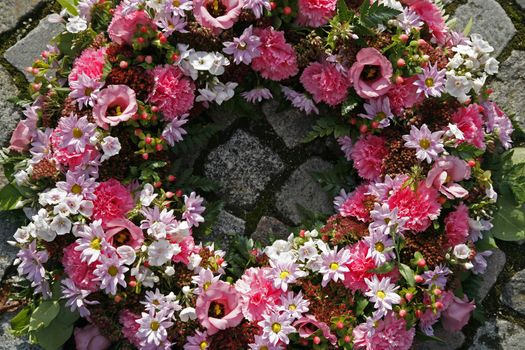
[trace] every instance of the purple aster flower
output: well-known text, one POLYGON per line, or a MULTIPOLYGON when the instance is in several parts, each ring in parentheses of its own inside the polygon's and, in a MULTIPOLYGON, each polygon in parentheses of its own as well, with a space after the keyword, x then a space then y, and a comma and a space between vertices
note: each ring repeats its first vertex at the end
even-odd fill
POLYGON ((335 197, 333 202, 335 210, 338 212, 341 207, 346 201, 348 198, 350 194, 347 194, 345 190, 343 189, 341 189, 339 195, 335 197))
POLYGON ((32 142, 30 152, 32 154, 32 158, 29 162, 33 164, 36 164, 45 159, 49 159, 52 155, 51 136, 54 130, 49 128, 44 131, 41 130, 37 130, 32 142))
POLYGON ((180 0, 178 1, 166 1, 165 5, 164 12, 168 13, 172 13, 174 16, 185 17, 186 17, 186 12, 184 11, 191 11, 193 8, 193 4, 192 0, 180 0))
MULTIPOLYGON (((254 339, 254 343, 252 343, 248 345, 250 350, 260 350, 264 349, 271 350, 283 350, 283 347, 280 345, 274 345, 270 343, 269 339, 264 337, 261 335, 256 335, 254 339)), ((194 349, 197 350, 201 350, 199 349, 194 349)))
POLYGON ((451 272, 449 268, 441 264, 436 266, 434 270, 428 270, 423 273, 422 276, 424 279, 424 285, 430 287, 433 285, 441 289, 444 289, 447 283, 447 277, 451 272))
POLYGON ((268 11, 272 10, 271 9, 271 5, 269 0, 245 0, 244 3, 244 9, 251 9, 257 19, 259 19, 262 15, 265 9, 268 11))
POLYGON ((76 235, 78 238, 77 240, 78 246, 74 249, 81 252, 81 260, 90 264, 98 260, 102 254, 102 251, 114 249, 105 239, 106 235, 102 227, 102 220, 96 220, 89 225, 85 225, 77 231, 76 235))
POLYGON ((195 335, 192 336, 187 338, 187 341, 183 348, 183 350, 204 350, 208 349, 209 343, 209 341, 208 336, 206 331, 202 332, 198 331, 197 329, 195 335))
POLYGON ((404 135, 402 136, 405 141, 404 147, 416 149, 416 157, 422 161, 426 160, 429 163, 438 158, 439 153, 443 152, 444 150, 443 142, 441 137, 444 133, 444 131, 431 132, 426 124, 423 124, 420 130, 414 125, 411 126, 411 130, 409 135, 404 135))
POLYGON ((472 271, 476 275, 485 273, 487 266, 487 262, 485 258, 489 257, 493 254, 493 250, 485 250, 487 251, 477 252, 472 261, 473 266, 472 271))
POLYGON ((326 286, 331 280, 335 282, 340 280, 344 280, 344 273, 350 271, 346 265, 346 264, 350 259, 351 255, 349 250, 343 249, 338 252, 336 246, 333 250, 329 250, 322 253, 321 258, 322 259, 320 271, 319 272, 323 275, 322 284, 321 282, 322 287, 326 287, 326 286))
POLYGON ((258 87, 251 90, 247 91, 241 93, 245 100, 251 103, 260 102, 263 100, 269 99, 273 98, 273 96, 269 89, 261 87, 258 87))
POLYGON ((364 241, 368 244, 369 248, 367 256, 372 258, 376 264, 376 266, 380 266, 388 261, 392 260, 395 256, 394 248, 394 244, 392 238, 390 234, 386 234, 379 230, 371 230, 369 236, 365 237, 364 241))
POLYGON ((387 97, 380 97, 378 98, 370 99, 369 103, 365 103, 364 106, 366 114, 359 114, 360 117, 372 120, 376 120, 379 121, 379 127, 384 128, 390 125, 390 120, 394 117, 391 110, 389 98, 387 97))
POLYGON ((414 11, 408 7, 404 8, 402 13, 398 15, 397 19, 399 24, 399 27, 404 30, 406 34, 410 34, 413 29, 420 29, 424 24, 419 15, 414 11))
POLYGON ((87 145, 90 144, 90 138, 95 134, 96 125, 89 122, 86 116, 79 118, 76 114, 72 114, 68 117, 64 117, 59 120, 58 127, 62 141, 60 147, 66 148, 70 151, 80 153, 84 152, 87 145))
POLYGON ((378 231, 384 234, 390 235, 394 229, 394 234, 404 230, 404 225, 408 219, 403 217, 403 218, 398 217, 398 208, 395 208, 391 211, 387 203, 380 204, 375 202, 374 209, 369 213, 373 221, 370 225, 370 231, 378 231))
POLYGON ((312 113, 319 114, 319 111, 314 102, 304 94, 299 93, 294 90, 284 86, 281 86, 283 94, 287 100, 291 102, 294 107, 304 112, 308 115, 312 113))
POLYGON ((79 108, 86 107, 93 107, 96 101, 98 96, 98 92, 104 87, 105 83, 97 81, 82 73, 76 81, 71 81, 70 84, 71 91, 69 95, 72 98, 79 104, 79 108))
POLYGON ((446 76, 446 69, 438 70, 437 63, 432 66, 430 65, 423 68, 423 73, 417 75, 418 79, 414 83, 418 88, 416 93, 424 93, 426 97, 440 97, 445 90, 446 76))
POLYGON ((156 205, 154 208, 144 208, 141 212, 144 216, 145 219, 141 221, 141 225, 140 228, 147 231, 148 234, 156 239, 162 239, 166 237, 166 234, 176 231, 179 224, 175 218, 173 209, 168 211, 165 207, 161 213, 156 205))
POLYGON ((108 255, 103 254, 99 260, 99 263, 93 273, 96 277, 93 281, 100 281, 100 289, 105 291, 107 294, 116 295, 118 285, 120 285, 124 288, 126 288, 127 284, 125 280, 125 273, 130 269, 123 264, 117 254, 112 253, 108 255))
POLYGON ((157 313, 153 311, 148 312, 150 313, 142 313, 142 317, 136 321, 140 326, 137 335, 142 340, 141 344, 148 345, 154 345, 158 346, 167 340, 167 329, 171 327, 173 324, 167 316, 162 311, 157 313))
POLYGON ((385 176, 384 182, 377 182, 369 185, 368 191, 367 195, 372 195, 381 200, 387 200, 391 194, 400 189, 404 184, 408 178, 408 175, 401 174, 393 178, 389 175, 385 176))
POLYGON ((170 146, 174 146, 176 142, 179 142, 183 140, 183 135, 186 135, 187 133, 185 129, 182 126, 188 122, 187 118, 189 114, 185 114, 180 117, 173 120, 167 125, 162 133, 162 136, 170 146))
POLYGON ((378 312, 378 317, 379 315, 383 316, 386 315, 388 311, 392 310, 392 305, 401 303, 401 297, 395 292, 399 287, 392 283, 390 277, 378 279, 377 275, 373 275, 372 279, 365 278, 365 282, 369 289, 365 294, 374 305, 378 312))
POLYGON ((74 172, 68 171, 66 174, 66 181, 61 181, 56 183, 56 187, 62 190, 75 195, 79 195, 88 200, 96 200, 94 193, 98 184, 93 177, 91 178, 85 175, 79 175, 74 172))
POLYGON ((86 299, 91 293, 91 291, 79 289, 71 279, 67 278, 61 282, 62 284, 62 295, 61 299, 66 299, 66 306, 69 307, 72 312, 78 310, 81 317, 86 317, 90 315, 90 312, 87 308, 88 305, 95 305, 100 303, 97 301, 90 301, 86 299))
POLYGON ((14 263, 18 265, 17 269, 19 276, 25 276, 26 279, 37 285, 41 284, 45 279, 45 275, 46 271, 42 264, 47 262, 49 258, 47 251, 38 251, 36 247, 36 240, 34 240, 25 248, 23 248, 18 252, 16 261, 14 263))
POLYGON ((247 65, 251 63, 252 59, 257 57, 260 55, 260 51, 258 49, 261 44, 258 36, 252 34, 253 26, 249 26, 251 27, 246 28, 240 37, 232 39, 234 40, 230 42, 225 42, 222 44, 226 47, 222 50, 225 54, 233 55, 235 65, 243 63, 247 65))
POLYGON ((177 15, 166 15, 159 18, 155 23, 162 31, 167 37, 172 35, 175 32, 185 33, 188 31, 184 29, 186 25, 185 19, 177 15))
POLYGON ((351 152, 353 148, 352 139, 348 136, 338 137, 337 141, 341 147, 341 149, 344 153, 346 159, 350 161, 352 159, 351 156, 351 152))
POLYGON ((204 199, 196 194, 195 192, 192 192, 189 197, 184 195, 185 210, 181 217, 186 220, 190 226, 198 227, 200 223, 205 221, 201 214, 205 211, 205 207, 201 205, 204 199))

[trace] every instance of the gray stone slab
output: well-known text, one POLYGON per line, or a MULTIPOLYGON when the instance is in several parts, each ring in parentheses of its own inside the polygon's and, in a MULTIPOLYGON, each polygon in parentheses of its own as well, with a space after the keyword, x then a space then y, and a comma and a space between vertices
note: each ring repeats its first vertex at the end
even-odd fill
POLYGON ((10 319, 17 314, 15 313, 10 313, 6 314, 0 315, 0 350, 37 350, 42 348, 32 345, 27 341, 27 339, 15 337, 9 333, 10 325, 10 319))
POLYGON ((233 241, 239 236, 244 234, 245 228, 245 221, 224 210, 221 210, 210 234, 205 236, 196 236, 196 241, 212 242, 216 243, 220 248, 220 249, 227 250, 233 241))
POLYGON ((494 0, 469 0, 467 3, 458 7, 455 13, 455 17, 457 18, 458 30, 462 31, 472 17, 474 22, 472 28, 471 33, 477 33, 482 35, 495 49, 494 55, 499 55, 515 34, 516 30, 512 22, 502 7, 494 0))
POLYGON ((323 190, 321 186, 311 177, 311 172, 321 172, 326 171, 332 168, 331 164, 319 158, 314 157, 308 160, 295 170, 279 192, 276 199, 276 206, 283 216, 287 217, 295 224, 299 224, 301 220, 299 206, 316 213, 330 213, 333 211, 332 200, 323 190))
POLYGON ((1 124, 0 133, 0 146, 5 145, 9 140, 12 132, 20 119, 21 114, 13 103, 7 100, 17 95, 18 91, 11 77, 5 69, 0 65, 0 126, 1 124))
POLYGON ((503 269, 506 262, 506 257, 504 252, 499 249, 495 249, 490 257, 487 258, 487 269, 485 273, 479 276, 480 283, 479 288, 477 291, 477 297, 476 299, 480 301, 484 300, 495 283, 499 275, 503 269))
POLYGON ((444 343, 439 342, 435 341, 423 341, 415 340, 411 350, 453 350, 458 349, 464 344, 465 340, 465 335, 461 332, 448 332, 441 328, 436 327, 434 335, 444 341, 444 343))
POLYGON ((24 222, 23 217, 14 213, 10 212, 0 212, 0 281, 1 281, 7 268, 11 265, 18 251, 17 247, 13 247, 7 243, 7 240, 13 240, 13 235, 16 231, 24 222))
POLYGON ((28 80, 32 80, 32 76, 24 70, 25 68, 31 66, 34 61, 46 47, 50 42, 52 38, 59 34, 63 29, 63 24, 50 23, 47 18, 42 19, 36 28, 32 30, 29 34, 19 41, 5 52, 4 57, 14 66, 25 75, 28 80))
POLYGON ((262 108, 264 115, 275 131, 283 140, 288 148, 293 148, 300 144, 302 139, 306 136, 311 129, 314 119, 310 116, 308 116, 297 109, 291 108, 278 112, 278 102, 274 101, 270 101, 263 104, 262 108))
POLYGON ((37 5, 43 2, 42 0, 2 0, 0 3, 0 34, 1 34, 16 27, 15 26, 21 19, 23 17, 33 10, 37 5))
POLYGON ((247 209, 254 205, 259 197, 260 193, 276 174, 284 169, 284 164, 278 155, 269 148, 265 146, 255 137, 242 130, 237 130, 227 142, 219 146, 208 155, 205 165, 205 173, 207 177, 218 182, 222 185, 221 192, 228 203, 234 205, 247 209))
POLYGON ((524 315, 525 315, 525 269, 515 274, 505 285, 503 289, 501 297, 503 304, 524 315))
POLYGON ((519 6, 524 10, 525 10, 525 0, 516 0, 519 6))
POLYGON ((518 51, 514 50, 506 61, 502 63, 496 81, 492 82, 491 86, 494 91, 492 97, 507 113, 514 115, 521 127, 525 128, 525 97, 525 51, 518 51))
POLYGON ((264 245, 268 245, 275 240, 280 239, 285 239, 289 236, 290 232, 289 228, 280 221, 273 217, 263 216, 260 220, 256 228, 251 237, 254 241, 259 242, 264 245))
POLYGON ((469 350, 493 350, 497 349, 506 350, 516 350, 524 348, 525 340, 525 329, 518 325, 503 319, 499 318, 498 319, 485 322, 485 324, 477 330, 472 344, 469 348, 469 350))

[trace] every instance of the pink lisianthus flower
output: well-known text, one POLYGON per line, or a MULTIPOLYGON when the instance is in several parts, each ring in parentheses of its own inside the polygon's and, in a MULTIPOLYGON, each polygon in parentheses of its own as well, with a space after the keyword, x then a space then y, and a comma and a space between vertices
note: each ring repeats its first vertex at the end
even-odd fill
POLYGON ((301 338, 310 338, 317 330, 321 330, 323 337, 327 339, 332 345, 336 345, 337 341, 337 337, 331 333, 330 328, 326 323, 318 321, 313 315, 306 315, 294 322, 293 325, 297 330, 298 333, 301 338))
POLYGON ((16 152, 23 152, 27 150, 31 141, 33 134, 35 130, 30 126, 27 119, 19 121, 11 137, 9 149, 16 152))
POLYGON ((407 350, 411 348, 415 334, 415 328, 413 327, 407 330, 405 320, 401 318, 398 319, 393 312, 389 312, 385 318, 373 323, 372 325, 368 323, 363 323, 353 329, 354 345, 354 349, 379 350, 407 350))
POLYGON ((351 156, 354 168, 358 171, 359 176, 367 180, 376 180, 381 174, 382 164, 383 160, 389 152, 385 141, 382 137, 369 134, 360 138, 353 147, 351 151, 351 156))
POLYGON ((108 33, 111 40, 119 45, 130 44, 132 43, 132 39, 139 25, 148 26, 155 30, 155 27, 147 13, 142 10, 138 10, 123 14, 123 3, 116 8, 111 22, 108 28, 108 33))
POLYGON ((469 211, 467 206, 463 203, 462 203, 456 207, 456 210, 447 215, 444 221, 445 223, 445 231, 447 238, 449 247, 453 247, 459 244, 465 243, 469 235, 469 211))
POLYGON ((179 68, 169 65, 157 66, 152 72, 154 83, 153 88, 148 98, 148 102, 152 103, 158 106, 166 119, 171 121, 182 116, 188 112, 193 106, 195 95, 195 86, 193 82, 184 76, 183 72, 179 68))
POLYGON ((102 76, 105 63, 106 48, 101 48, 97 49, 89 48, 84 50, 80 56, 74 61, 73 67, 68 77, 69 82, 77 81, 82 74, 95 81, 100 81, 102 76))
POLYGON ((110 348, 111 342, 104 336, 102 334, 97 326, 92 324, 90 324, 82 328, 75 328, 74 332, 75 344, 77 350, 105 350, 110 348))
POLYGON ((104 227, 113 219, 122 218, 130 211, 134 208, 133 198, 127 189, 118 181, 114 179, 111 179, 107 181, 100 183, 95 192, 96 200, 92 203, 94 204, 93 213, 93 220, 101 220, 104 227))
POLYGON ((471 170, 467 163, 462 159, 452 156, 444 156, 441 160, 437 160, 429 172, 425 181, 426 186, 429 187, 433 186, 449 199, 462 198, 468 195, 468 191, 461 186, 457 182, 470 178, 471 170))
POLYGON ((240 296, 240 302, 242 305, 242 311, 245 318, 250 321, 261 321, 263 318, 263 314, 269 310, 269 308, 280 304, 281 289, 275 288, 272 280, 268 278, 268 268, 251 268, 246 270, 242 277, 236 282, 235 287, 240 296))
POLYGON ((93 279, 95 278, 94 271, 96 267, 96 263, 89 264, 81 259, 81 252, 75 249, 78 245, 78 243, 73 243, 64 248, 62 261, 61 262, 64 267, 65 272, 79 289, 88 290, 93 292, 97 290, 99 284, 93 279))
POLYGON ((480 149, 485 149, 484 134, 483 126, 484 124, 482 116, 480 112, 481 107, 476 104, 472 104, 467 107, 463 107, 452 115, 452 120, 462 132, 465 140, 458 140, 459 143, 467 142, 475 146, 480 149))
POLYGON ((392 78, 393 68, 389 60, 384 56, 375 48, 362 48, 357 55, 356 61, 351 68, 349 74, 350 81, 359 96, 363 98, 376 98, 385 94, 388 92, 392 85, 390 79, 392 78))
POLYGON ((210 287, 198 296, 196 303, 196 314, 201 324, 207 331, 210 336, 221 330, 237 326, 242 321, 243 317, 241 309, 240 296, 233 286, 223 281, 218 281, 210 286, 210 287))
POLYGON ((108 130, 110 126, 115 126, 130 119, 137 113, 138 107, 134 90, 125 85, 110 85, 99 93, 96 103, 93 109, 93 116, 97 125, 103 129, 108 130))
POLYGON ((303 26, 315 27, 319 27, 327 23, 335 15, 337 2, 336 0, 298 0, 298 10, 297 23, 303 26))
POLYGON ((398 216, 408 218, 407 222, 405 224, 405 228, 418 232, 423 232, 430 226, 432 221, 438 218, 441 210, 441 204, 438 202, 439 196, 438 190, 432 187, 427 187, 422 181, 414 192, 409 185, 396 191, 388 200, 388 204, 390 209, 398 208, 398 216))
POLYGON ((264 29, 258 28, 254 29, 254 34, 260 38, 261 46, 259 47, 260 55, 252 60, 252 68, 259 73, 266 79, 277 81, 284 80, 297 74, 298 70, 296 53, 291 45, 285 41, 284 32, 274 30, 272 26, 264 29))
POLYGON ((136 249, 140 247, 144 241, 144 236, 142 230, 129 220, 121 217, 113 218, 109 222, 103 223, 106 230, 106 240, 115 247, 126 245, 136 249))
POLYGON ((345 217, 352 216, 356 218, 361 221, 366 222, 370 221, 370 212, 373 207, 373 202, 375 201, 375 197, 367 195, 368 191, 368 184, 363 184, 358 187, 352 192, 341 206, 339 210, 340 214, 345 217))
POLYGON ((462 299, 458 298, 451 292, 445 291, 441 301, 445 307, 441 314, 441 320, 444 330, 451 332, 456 332, 461 330, 468 322, 473 311, 476 307, 474 301, 469 302, 466 296, 462 299))
POLYGON ((244 5, 244 0, 195 0, 193 3, 193 14, 198 23, 202 25, 203 27, 211 29, 215 35, 220 34, 223 30, 231 28, 238 19, 238 18, 244 5))
POLYGON ((323 64, 316 62, 309 65, 303 72, 300 78, 301 82, 307 91, 312 94, 315 102, 318 103, 322 101, 332 106, 342 103, 347 98, 347 91, 350 85, 347 78, 340 73, 333 64, 323 64))

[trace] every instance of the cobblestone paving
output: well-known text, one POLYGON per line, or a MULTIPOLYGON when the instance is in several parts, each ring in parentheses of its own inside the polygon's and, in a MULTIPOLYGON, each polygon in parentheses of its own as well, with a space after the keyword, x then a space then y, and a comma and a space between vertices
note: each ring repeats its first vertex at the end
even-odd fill
MULTIPOLYGON (((192 165, 197 158, 205 163, 195 170, 223 184, 222 189, 216 195, 225 199, 227 205, 220 213, 214 230, 207 240, 219 239, 226 248, 238 235, 247 235, 266 244, 270 238, 286 238, 290 227, 301 222, 301 209, 329 213, 331 209, 331 198, 322 192, 319 186, 311 177, 311 172, 330 169, 335 158, 331 147, 324 144, 305 145, 300 143, 314 120, 294 110, 279 111, 274 103, 267 103, 262 107, 256 123, 252 125, 251 119, 241 115, 217 114, 211 118, 225 126, 219 142, 213 143, 190 161, 192 165)), ((473 320, 462 332, 450 333, 437 329, 435 334, 444 339, 445 344, 429 341, 417 343, 413 349, 497 349, 508 350, 525 348, 525 267, 524 246, 499 241, 501 249, 494 252, 490 259, 488 272, 481 280, 478 296, 487 311, 485 321, 473 320)), ((501 62, 501 71, 492 84, 496 90, 494 98, 525 127, 525 0, 446 0, 447 6, 456 13, 458 29, 462 29, 472 16, 474 20, 473 32, 481 33, 493 44, 501 62)), ((20 92, 24 93, 25 68, 61 28, 44 20, 52 6, 52 0, 0 0, 0 126, 0 143, 5 144, 20 114, 8 98, 20 92)), ((14 258, 14 253, 5 242, 10 239, 20 219, 0 213, 0 281, 14 258)), ((0 349, 31 349, 24 341, 11 337, 7 331, 7 318, 4 314, 0 320, 0 349)), ((0 176, 0 185, 5 181, 0 176)))

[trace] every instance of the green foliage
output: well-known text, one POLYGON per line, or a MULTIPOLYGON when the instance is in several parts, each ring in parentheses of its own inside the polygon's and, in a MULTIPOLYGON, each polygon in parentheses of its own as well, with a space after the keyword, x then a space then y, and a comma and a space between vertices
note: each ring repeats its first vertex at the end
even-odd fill
POLYGON ((53 320, 57 317, 60 311, 60 306, 58 301, 54 300, 48 301, 43 301, 33 312, 30 319, 29 328, 30 331, 34 331, 39 329, 48 327, 53 320))
POLYGON ((316 124, 312 128, 312 129, 302 141, 303 143, 307 143, 312 141, 318 138, 324 137, 332 135, 336 137, 346 136, 350 134, 350 129, 349 125, 343 123, 336 117, 321 117, 316 120, 316 124))
POLYGON ((78 10, 76 5, 78 4, 78 1, 74 0, 58 0, 58 3, 72 15, 75 16, 79 15, 78 14, 78 10))
POLYGON ((381 24, 386 23, 386 22, 401 13, 399 11, 387 6, 383 5, 378 2, 373 2, 371 5, 369 1, 363 1, 363 3, 359 9, 359 21, 360 25, 370 28, 377 28, 381 24))
POLYGON ((211 234, 213 228, 217 220, 218 216, 220 212, 224 206, 224 202, 220 201, 210 202, 205 203, 206 209, 203 215, 205 221, 197 228, 195 228, 195 233, 199 235, 207 235, 211 234))
POLYGON ((0 210, 5 211, 13 210, 18 209, 21 207, 22 200, 24 199, 22 194, 20 192, 17 187, 12 184, 8 184, 0 190, 0 210))
POLYGON ((229 265, 228 270, 231 274, 237 278, 240 278, 243 274, 248 266, 253 262, 253 256, 251 252, 254 248, 254 241, 244 236, 239 236, 230 246, 226 258, 229 265))
POLYGON ((360 298, 356 303, 356 311, 355 309, 356 316, 360 316, 364 314, 364 311, 367 306, 368 306, 369 302, 367 299, 363 298, 360 298))
POLYGON ((413 271, 409 266, 402 263, 399 263, 398 267, 400 273, 403 277, 409 286, 413 287, 415 284, 414 272, 413 271))
POLYGON ((208 124, 196 123, 190 125, 186 128, 187 134, 184 139, 184 140, 176 144, 173 149, 175 153, 182 154, 191 154, 205 147, 211 138, 218 133, 222 129, 221 125, 215 124, 208 124))
POLYGON ((366 271, 369 273, 381 274, 385 274, 391 272, 395 266, 395 264, 392 260, 391 262, 384 263, 384 264, 374 269, 366 271))
POLYGON ((28 333, 29 329, 29 325, 33 309, 32 305, 28 305, 21 310, 18 314, 11 319, 10 323, 11 329, 11 333, 16 336, 21 336, 28 333))
POLYGON ((192 174, 192 169, 188 168, 178 175, 177 186, 186 192, 190 192, 194 190, 201 190, 205 192, 212 192, 216 191, 221 187, 218 183, 208 178, 192 174))
POLYGON ((357 95, 354 91, 353 93, 350 93, 346 100, 342 103, 341 108, 341 113, 342 115, 346 115, 348 114, 356 108, 362 101, 357 95))
POLYGON ((338 0, 337 3, 337 9, 338 21, 350 21, 354 18, 354 14, 348 7, 345 0, 338 0))
POLYGON ((312 172, 311 175, 314 180, 322 186, 323 190, 333 196, 337 195, 342 188, 346 189, 350 189, 355 187, 354 177, 353 176, 354 170, 350 162, 344 161, 339 161, 333 168, 327 171, 323 172, 312 172))

